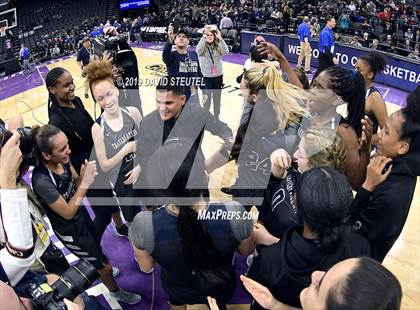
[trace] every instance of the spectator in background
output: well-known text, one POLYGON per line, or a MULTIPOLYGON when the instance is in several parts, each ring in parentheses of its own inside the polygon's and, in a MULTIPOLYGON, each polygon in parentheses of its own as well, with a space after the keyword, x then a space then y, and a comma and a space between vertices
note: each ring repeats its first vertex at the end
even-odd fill
POLYGON ((289 31, 290 19, 293 13, 292 9, 286 4, 283 9, 283 17, 284 27, 286 34, 289 31))
POLYGON ((365 32, 364 31, 363 38, 363 39, 361 43, 363 47, 364 47, 368 48, 370 44, 369 41, 370 43, 369 37, 369 33, 365 32))
POLYGON ((391 23, 387 22, 385 26, 384 33, 384 34, 391 35, 392 35, 394 31, 393 30, 391 26, 391 23))
POLYGON ((82 77, 85 78, 84 87, 84 94, 85 98, 89 98, 89 93, 88 95, 89 89, 89 83, 87 79, 86 80, 87 72, 87 67, 90 61, 91 56, 90 51, 90 38, 88 37, 84 37, 82 43, 83 41, 83 46, 79 49, 77 57, 77 62, 80 67, 81 67, 82 73, 82 77))
POLYGON ((359 39, 357 35, 353 36, 353 39, 350 44, 355 47, 362 47, 362 45, 359 41, 359 39))
POLYGON ((338 32, 335 32, 334 34, 334 38, 335 42, 343 42, 343 40, 341 36, 338 32))
POLYGON ((393 44, 392 37, 391 35, 387 35, 387 36, 384 42, 382 43, 388 47, 392 46, 390 45, 393 44))
POLYGON ((226 43, 223 39, 219 29, 215 30, 207 26, 204 29, 204 34, 197 45, 196 49, 198 56, 201 70, 204 77, 204 81, 206 89, 203 98, 203 105, 206 110, 210 109, 211 102, 213 101, 214 116, 218 119, 219 118, 221 102, 221 95, 223 83, 223 77, 222 56, 229 54, 229 49, 226 43))
POLYGON ((371 24, 369 22, 365 17, 363 20, 363 22, 361 26, 363 30, 368 30, 372 28, 371 24))
POLYGON ((373 39, 372 42, 369 47, 373 50, 379 50, 379 41, 377 39, 373 39))
POLYGON ((297 68, 300 68, 302 64, 304 57, 305 59, 305 73, 309 74, 310 72, 311 74, 311 52, 312 52, 310 44, 310 38, 311 36, 310 31, 310 27, 309 18, 310 17, 306 16, 303 18, 303 22, 299 25, 298 30, 298 38, 299 36, 301 50, 298 59, 297 68))
POLYGON ((338 20, 338 22, 340 30, 346 33, 349 28, 351 24, 351 21, 349 16, 347 12, 343 12, 345 13, 342 13, 338 20))
POLYGON ((20 59, 22 63, 23 67, 23 70, 24 74, 28 74, 32 72, 33 71, 29 63, 30 55, 30 51, 28 47, 26 47, 22 42, 20 51, 19 53, 20 59), (26 69, 26 73, 25 71, 26 69))
POLYGON ((407 39, 406 38, 405 43, 402 48, 411 52, 412 50, 413 52, 413 49, 411 45, 411 43, 409 39, 407 39))
POLYGON ((408 56, 408 58, 418 60, 420 60, 419 51, 419 47, 417 44, 414 49, 415 50, 411 52, 408 56))
POLYGON ((348 9, 352 12, 356 10, 356 6, 354 2, 352 0, 348 6, 348 9))
POLYGON ((56 44, 52 50, 52 58, 55 58, 59 56, 60 54, 60 49, 57 44, 56 44))
POLYGON ((208 18, 207 20, 209 25, 217 25, 218 23, 219 18, 218 14, 218 10, 216 5, 213 5, 210 9, 208 13, 208 18))
POLYGON ((366 11, 371 15, 376 15, 376 6, 373 0, 371 0, 367 3, 366 7, 366 11))
POLYGON ((389 47, 387 51, 387 52, 395 54, 399 55, 398 54, 400 53, 396 50, 396 46, 394 42, 392 42, 389 47))
POLYGON ((413 34, 411 28, 408 28, 406 32, 405 33, 405 38, 409 40, 413 40, 414 35, 413 34))
POLYGON ((225 29, 229 29, 233 28, 233 23, 230 17, 228 17, 226 13, 223 13, 223 17, 220 22, 220 26, 219 28, 220 30, 225 29))
POLYGON ((275 20, 275 21, 279 21, 282 17, 282 13, 277 9, 279 8, 275 8, 273 12, 271 14, 271 18, 275 20))
POLYGON ((419 43, 420 41, 420 29, 417 29, 416 32, 414 41, 416 42, 414 43, 419 43))
POLYGON ((390 21, 390 20, 392 16, 391 11, 390 13, 390 9, 391 8, 387 7, 382 12, 378 13, 378 17, 381 21, 383 23, 390 21))
POLYGON ((311 37, 315 38, 316 37, 317 37, 320 31, 320 25, 319 25, 317 20, 314 16, 314 18, 312 18, 311 23, 312 21, 311 32, 311 37))

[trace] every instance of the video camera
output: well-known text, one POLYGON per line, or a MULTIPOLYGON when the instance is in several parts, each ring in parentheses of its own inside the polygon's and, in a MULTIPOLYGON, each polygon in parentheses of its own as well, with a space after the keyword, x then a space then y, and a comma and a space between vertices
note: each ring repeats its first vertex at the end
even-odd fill
POLYGON ((126 43, 127 43, 128 39, 128 34, 126 33, 121 33, 123 34, 118 34, 114 36, 110 37, 99 36, 92 40, 92 44, 94 55, 101 59, 102 59, 105 51, 107 51, 110 53, 113 63, 115 63, 115 56, 119 49, 119 46, 121 46, 126 43))
POLYGON ((81 259, 77 264, 71 267, 63 273, 63 275, 55 282, 51 286, 46 283, 39 285, 32 283, 28 289, 28 292, 34 305, 35 309, 58 310, 65 310, 67 308, 63 300, 65 298, 71 301, 77 296, 86 290, 99 276, 99 275, 95 268, 89 263, 81 259))

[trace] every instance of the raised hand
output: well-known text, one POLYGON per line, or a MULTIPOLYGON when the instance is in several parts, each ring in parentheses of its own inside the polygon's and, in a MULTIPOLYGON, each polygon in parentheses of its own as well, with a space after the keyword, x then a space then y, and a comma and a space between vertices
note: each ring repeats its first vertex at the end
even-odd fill
POLYGON ((367 167, 367 173, 365 182, 363 184, 363 188, 369 191, 373 191, 378 185, 385 181, 391 172, 392 166, 392 159, 382 156, 377 156, 372 159, 367 167))
POLYGON ((95 178, 98 174, 96 166, 96 161, 89 161, 85 160, 85 162, 82 166, 80 175, 82 179, 80 186, 80 187, 88 189, 92 183, 93 183, 95 178))
POLYGON ((365 117, 361 120, 362 126, 362 134, 359 142, 361 150, 370 152, 372 139, 373 133, 373 124, 369 117, 367 116, 363 116, 365 117))
POLYGON ((279 61, 285 58, 285 57, 278 47, 276 47, 273 43, 269 42, 260 42, 257 49, 258 53, 260 53, 260 55, 266 55, 268 56, 269 54, 273 56, 275 60, 277 60, 279 61))
POLYGON ((167 33, 168 37, 168 42, 172 44, 174 42, 175 38, 174 28, 171 22, 168 27, 167 33))
POLYGON ((276 300, 269 290, 268 289, 268 288, 253 280, 242 275, 241 274, 240 278, 243 284, 246 289, 261 306, 267 309, 273 309, 279 306, 280 302, 276 300))

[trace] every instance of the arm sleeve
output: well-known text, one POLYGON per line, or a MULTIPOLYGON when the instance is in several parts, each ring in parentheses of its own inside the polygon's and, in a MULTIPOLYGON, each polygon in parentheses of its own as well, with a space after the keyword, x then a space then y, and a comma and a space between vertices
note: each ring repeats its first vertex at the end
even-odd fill
POLYGON ((1 218, 0 225, 6 246, 0 252, 0 267, 4 272, 12 286, 16 285, 22 278, 34 261, 34 256, 33 252, 34 242, 32 231, 32 227, 28 204, 27 193, 25 189, 17 189, 15 190, 0 190, 1 200, 1 218))
POLYGON ((39 174, 40 175, 33 176, 32 180, 32 184, 34 192, 35 192, 42 202, 43 202, 48 205, 50 205, 55 202, 59 199, 61 195, 58 191, 56 187, 53 183, 51 179, 47 176, 39 174))
POLYGON ((332 53, 331 52, 331 47, 330 47, 328 42, 329 40, 329 36, 327 32, 326 31, 322 31, 320 35, 320 39, 319 43, 320 47, 321 50, 330 57, 332 58, 334 57, 332 53))
POLYGON ((198 43, 196 47, 196 51, 198 55, 202 55, 204 51, 206 39, 205 39, 203 35, 198 43))
POLYGON ((145 211, 137 214, 132 223, 130 227, 129 235, 132 242, 135 247, 141 250, 145 250, 150 254, 154 251, 154 232, 152 216, 152 211, 145 211))
POLYGON ((363 207, 367 206, 369 203, 371 192, 368 191, 362 187, 363 188, 360 188, 355 197, 350 208, 349 213, 351 215, 355 215, 359 214, 363 207))
POLYGON ((359 227, 357 227, 370 241, 381 240, 388 240, 397 234, 403 224, 405 213, 400 207, 410 204, 407 200, 410 195, 409 193, 404 193, 404 190, 397 191, 387 186, 385 187, 379 187, 380 191, 377 188, 374 192, 370 193, 362 188, 358 192, 351 207, 350 212, 351 216, 354 216, 353 222, 359 222, 359 227))
POLYGON ((233 211, 236 214, 240 215, 240 219, 236 217, 231 220, 230 221, 231 228, 236 239, 239 241, 249 238, 252 233, 253 229, 253 221, 251 220, 245 220, 244 221, 243 216, 246 211, 244 207, 239 203, 235 201, 231 201, 226 207, 229 211, 233 211))
POLYGON ((162 59, 164 63, 168 66, 171 60, 172 46, 172 44, 168 42, 166 42, 164 46, 164 47, 162 55, 162 59))
POLYGON ((220 43, 221 53, 222 56, 229 54, 229 49, 227 44, 223 38, 220 43))

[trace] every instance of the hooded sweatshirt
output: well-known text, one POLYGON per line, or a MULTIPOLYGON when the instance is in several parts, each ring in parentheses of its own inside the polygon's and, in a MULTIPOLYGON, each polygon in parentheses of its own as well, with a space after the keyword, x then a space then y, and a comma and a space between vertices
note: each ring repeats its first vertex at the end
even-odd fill
POLYGON ((374 191, 370 192, 363 188, 359 190, 354 200, 350 210, 350 222, 355 230, 359 231, 369 240, 372 250, 371 257, 382 262, 386 255, 390 250, 402 231, 407 218, 415 190, 417 178, 420 174, 420 137, 417 137, 410 146, 410 150, 407 154, 400 156, 393 160, 393 165, 391 173, 385 181, 376 187, 374 191))
MULTIPOLYGON (((302 235, 303 227, 299 226, 288 230, 280 241, 273 245, 263 248, 256 259, 255 258, 247 276, 267 287, 276 299, 291 306, 297 307, 301 307, 299 299, 300 292, 305 288, 311 284, 311 273, 318 270, 326 271, 331 267, 338 262, 348 258, 369 255, 370 251, 368 241, 361 235, 356 232, 352 232, 343 240, 329 254, 325 251, 319 240, 313 240, 305 239, 302 235)), ((264 309, 254 300, 251 309, 264 309)))

